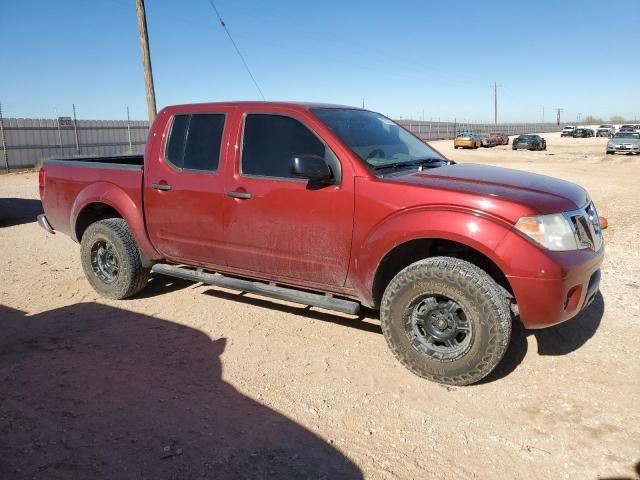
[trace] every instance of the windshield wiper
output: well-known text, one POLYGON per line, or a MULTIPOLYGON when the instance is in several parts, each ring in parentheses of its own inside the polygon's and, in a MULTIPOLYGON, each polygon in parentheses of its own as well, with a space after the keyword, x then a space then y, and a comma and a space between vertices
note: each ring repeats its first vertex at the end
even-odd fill
POLYGON ((405 168, 410 167, 419 167, 423 166, 443 163, 444 164, 450 164, 453 162, 438 158, 423 158, 410 161, 402 162, 396 162, 388 163, 383 165, 379 165, 373 166, 373 169, 377 171, 390 169, 393 170, 405 168))

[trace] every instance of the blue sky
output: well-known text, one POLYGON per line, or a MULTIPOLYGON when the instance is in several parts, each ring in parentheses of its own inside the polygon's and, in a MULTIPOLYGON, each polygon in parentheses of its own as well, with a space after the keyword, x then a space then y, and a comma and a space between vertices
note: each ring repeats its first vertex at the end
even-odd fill
MULTIPOLYGON (((640 117, 640 0, 593 1, 462 1, 452 2, 402 1, 214 0, 268 100, 317 101, 360 106, 364 96, 366 107, 396 117, 456 119, 491 120, 493 116, 492 82, 498 81, 499 121, 540 121, 545 106, 545 120, 550 120, 556 107, 564 108, 563 119, 575 121, 576 115, 640 117)), ((71 114, 71 103, 76 103, 80 119, 125 119, 128 104, 133 119, 147 118, 134 0, 0 0, 0 98, 5 116, 51 117, 71 114)), ((258 93, 206 0, 146 0, 149 33, 158 106, 189 102, 259 99, 258 93)))

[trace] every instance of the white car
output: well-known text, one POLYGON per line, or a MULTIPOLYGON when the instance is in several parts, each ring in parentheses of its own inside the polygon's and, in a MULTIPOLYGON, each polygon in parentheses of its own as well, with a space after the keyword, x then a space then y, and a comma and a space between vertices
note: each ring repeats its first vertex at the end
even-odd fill
POLYGON ((574 132, 577 127, 572 125, 568 125, 564 127, 561 132, 561 137, 573 136, 574 132))

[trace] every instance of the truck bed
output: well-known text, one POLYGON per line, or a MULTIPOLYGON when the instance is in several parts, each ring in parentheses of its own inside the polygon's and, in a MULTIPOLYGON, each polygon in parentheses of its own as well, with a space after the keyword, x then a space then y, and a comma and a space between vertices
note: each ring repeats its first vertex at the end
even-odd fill
POLYGON ((141 154, 125 154, 127 155, 109 156, 81 156, 60 158, 56 158, 45 160, 44 164, 49 165, 69 165, 82 166, 90 168, 111 168, 109 165, 119 168, 136 167, 136 169, 143 166, 144 162, 144 156, 141 154))
MULTIPOLYGON (((143 166, 143 155, 122 155, 102 157, 93 156, 52 159, 45 160, 42 167, 46 178, 44 191, 41 191, 42 202, 49 222, 54 229, 75 238, 71 225, 78 213, 77 209, 91 189, 100 189, 100 185, 108 184, 117 186, 119 194, 129 198, 127 203, 140 211, 141 217, 143 166)), ((102 199, 108 204, 108 199, 102 199)))

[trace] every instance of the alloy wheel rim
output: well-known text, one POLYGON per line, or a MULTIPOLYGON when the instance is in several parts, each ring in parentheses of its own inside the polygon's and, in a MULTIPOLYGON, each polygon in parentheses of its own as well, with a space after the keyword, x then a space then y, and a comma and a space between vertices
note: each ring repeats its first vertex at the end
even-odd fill
POLYGON ((119 261, 115 250, 112 244, 105 240, 100 240, 95 242, 91 249, 91 263, 94 274, 102 281, 107 284, 112 283, 117 280, 119 272, 119 261))
POLYGON ((406 333, 412 345, 418 352, 438 361, 453 361, 464 355, 469 349, 472 343, 473 335, 473 326, 460 303, 455 300, 443 295, 425 294, 418 297, 409 305, 406 317, 405 327, 406 333))

